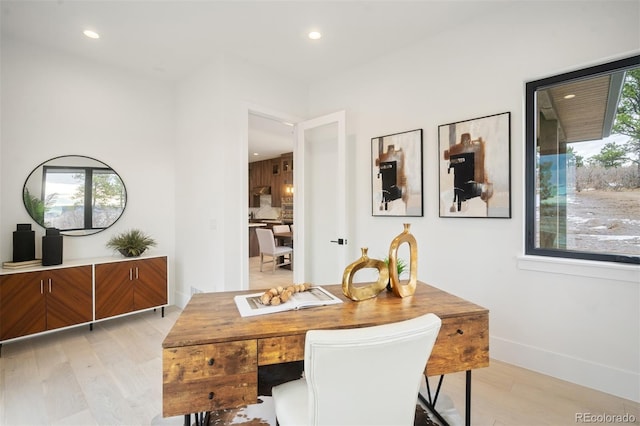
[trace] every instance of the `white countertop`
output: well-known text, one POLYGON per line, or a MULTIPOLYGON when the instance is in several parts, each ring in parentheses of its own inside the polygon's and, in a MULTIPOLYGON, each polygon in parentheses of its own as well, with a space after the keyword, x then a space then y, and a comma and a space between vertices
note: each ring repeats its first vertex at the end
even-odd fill
POLYGON ((248 224, 249 228, 256 227, 263 227, 267 226, 266 223, 250 223, 248 224))
POLYGON ((5 275, 26 272, 43 271, 53 269, 60 269, 79 266, 89 266, 95 264, 129 261, 133 261, 147 258, 164 257, 167 255, 152 251, 148 251, 137 257, 125 257, 119 254, 115 254, 112 256, 106 256, 81 259, 64 259, 62 264, 46 266, 42 266, 41 264, 22 268, 0 268, 0 275, 5 275))

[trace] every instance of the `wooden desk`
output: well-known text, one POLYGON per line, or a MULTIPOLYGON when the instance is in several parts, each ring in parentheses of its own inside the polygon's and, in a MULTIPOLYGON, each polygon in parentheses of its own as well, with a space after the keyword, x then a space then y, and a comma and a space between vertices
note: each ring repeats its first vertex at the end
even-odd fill
MULTIPOLYGON (((487 309, 428 285, 419 282, 413 297, 400 298, 385 290, 375 298, 358 302, 351 301, 343 295, 341 285, 322 286, 345 301, 341 304, 252 317, 241 318, 233 299, 234 295, 256 291, 208 293, 194 294, 163 342, 163 417, 239 407, 257 402, 258 366, 303 360, 305 333, 310 329, 331 329, 365 327, 405 320, 432 312, 442 318, 442 326, 424 373, 433 376, 467 370, 467 424, 470 424, 470 370, 489 366, 489 322, 487 309)), ((388 364, 387 369, 402 359, 400 353, 397 360, 388 364)))
POLYGON ((281 245, 288 245, 293 246, 293 233, 294 232, 290 231, 288 232, 284 232, 274 233, 274 238, 281 241, 281 245))
POLYGON ((277 238, 281 238, 284 240, 292 240, 293 238, 293 232, 291 231, 287 232, 282 232, 274 233, 274 237, 277 238))

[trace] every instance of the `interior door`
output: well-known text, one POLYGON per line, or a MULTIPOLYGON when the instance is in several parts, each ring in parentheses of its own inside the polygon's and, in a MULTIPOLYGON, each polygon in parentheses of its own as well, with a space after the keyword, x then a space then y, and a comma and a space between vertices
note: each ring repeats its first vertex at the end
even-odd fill
POLYGON ((340 283, 346 266, 347 252, 346 183, 346 158, 345 111, 340 111, 328 115, 301 122, 296 125, 296 145, 294 163, 294 179, 296 188, 294 192, 294 283, 308 282, 316 285, 340 283))

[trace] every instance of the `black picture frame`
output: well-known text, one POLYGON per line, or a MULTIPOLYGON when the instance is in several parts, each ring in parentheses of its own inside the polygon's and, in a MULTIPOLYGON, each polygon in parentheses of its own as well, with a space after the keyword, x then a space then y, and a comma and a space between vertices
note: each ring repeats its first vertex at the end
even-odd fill
POLYGON ((510 154, 511 138, 510 111, 446 124, 438 126, 439 156, 439 217, 486 218, 511 218, 511 163, 510 154))
POLYGON ((423 155, 422 151, 423 129, 414 130, 371 138, 372 216, 399 216, 422 217, 424 212, 423 193, 423 155))

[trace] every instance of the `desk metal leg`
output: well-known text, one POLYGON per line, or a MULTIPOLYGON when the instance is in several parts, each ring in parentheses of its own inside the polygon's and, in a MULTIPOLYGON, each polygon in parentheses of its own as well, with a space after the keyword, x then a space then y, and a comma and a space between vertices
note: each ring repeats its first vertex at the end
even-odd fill
MULTIPOLYGON (((445 419, 438 412, 435 407, 440 390, 444 375, 440 376, 440 377, 434 398, 432 398, 428 377, 426 377, 427 393, 428 400, 419 392, 418 397, 438 420, 444 426, 449 426, 445 419)), ((465 380, 465 426, 471 426, 471 370, 467 370, 465 380)))
POLYGON ((465 416, 465 426, 471 426, 471 370, 466 370, 466 393, 465 416))
MULTIPOLYGON (((195 412, 197 413, 192 413, 194 414, 195 424, 197 426, 205 426, 209 424, 210 420, 210 413, 208 412, 195 412)), ((191 414, 185 414, 184 417, 184 426, 191 426, 191 414)))
POLYGON ((425 376, 427 390, 427 394, 428 400, 424 398, 422 394, 418 393, 419 399, 424 403, 427 408, 438 420, 443 426, 449 426, 448 422, 445 420, 435 408, 435 407, 444 377, 445 376, 441 374, 435 394, 432 398, 432 396, 429 382, 428 377, 425 376))

